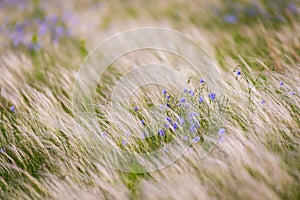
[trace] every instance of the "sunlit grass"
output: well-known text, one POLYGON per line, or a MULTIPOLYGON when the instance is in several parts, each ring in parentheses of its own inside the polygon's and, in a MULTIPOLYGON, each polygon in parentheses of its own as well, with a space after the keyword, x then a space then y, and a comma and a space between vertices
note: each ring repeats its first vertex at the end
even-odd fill
MULTIPOLYGON (((77 0, 72 3, 32 1, 23 3, 6 0, 1 2, 0 71, 0 199, 215 199, 299 199, 300 176, 299 147, 300 109, 299 84, 300 80, 299 5, 294 1, 260 1, 255 6, 248 1, 228 1, 215 4, 204 1, 182 1, 118 3, 88 1, 81 6, 77 0), (80 66, 88 51, 113 33, 141 26, 156 26, 172 28, 187 34, 197 41, 205 41, 204 45, 208 52, 218 63, 225 94, 214 97, 205 82, 199 82, 206 77, 191 77, 190 82, 194 92, 184 91, 178 97, 168 90, 164 93, 162 87, 142 88, 132 100, 130 109, 133 129, 129 134, 142 136, 143 130, 152 131, 150 120, 155 121, 149 111, 157 104, 163 107, 163 122, 152 138, 132 139, 114 123, 108 111, 110 94, 113 86, 127 69, 147 61, 183 65, 176 58, 145 51, 144 57, 136 53, 112 64, 105 75, 105 82, 98 85, 96 96, 97 124, 103 128, 99 129, 84 118, 80 127, 72 109, 73 84, 80 66), (191 131, 188 137, 178 137, 182 144, 191 142, 190 148, 173 164, 156 172, 136 174, 116 171, 104 166, 97 155, 102 149, 92 149, 96 137, 106 138, 126 151, 145 152, 163 147, 183 129, 191 131), (215 127, 214 133, 220 140, 203 160, 202 153, 208 125, 215 127), (188 124, 189 114, 183 106, 191 104, 189 111, 196 113, 194 124, 188 124), (93 130, 94 135, 87 135, 87 130, 93 130), (181 124, 181 117, 185 117, 185 123, 181 124)), ((141 158, 141 165, 127 166, 133 172, 141 170, 143 162, 141 158)), ((121 125, 126 124, 127 119, 122 119, 121 125)), ((104 152, 104 156, 113 157, 104 152)))

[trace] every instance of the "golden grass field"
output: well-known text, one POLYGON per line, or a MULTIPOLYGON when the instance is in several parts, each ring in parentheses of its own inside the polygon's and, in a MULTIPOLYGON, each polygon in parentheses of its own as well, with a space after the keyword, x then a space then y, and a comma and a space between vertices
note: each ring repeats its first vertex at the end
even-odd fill
MULTIPOLYGON (((68 0, 64 1, 22 0, 1 0, 0 5, 0 142, 0 199, 135 199, 271 199, 300 199, 300 28, 300 6, 298 0, 238 0, 211 0, 124 1, 68 0), (110 146, 114 140, 116 145, 139 152, 143 152, 154 147, 163 140, 166 144, 175 134, 173 128, 166 128, 165 138, 157 136, 138 143, 133 141, 126 144, 120 140, 120 127, 113 123, 108 106, 114 86, 126 72, 142 64, 155 63, 169 64, 180 71, 192 87, 197 87, 201 77, 196 76, 179 57, 158 51, 137 51, 123 56, 109 66, 95 92, 95 107, 101 117, 96 120, 97 126, 84 117, 80 118, 73 109, 74 85, 83 62, 89 52, 99 44, 115 34, 141 27, 157 27, 175 30, 188 36, 201 45, 208 55, 217 66, 218 80, 222 85, 223 94, 214 99, 200 89, 200 93, 187 98, 193 108, 204 105, 194 112, 208 112, 207 122, 212 125, 221 120, 225 132, 206 157, 200 153, 206 137, 202 125, 195 131, 202 139, 191 144, 189 149, 172 164, 152 172, 136 173, 141 167, 126 162, 129 171, 116 170, 103 165, 100 154, 113 161, 120 152, 113 154, 100 147, 95 149, 95 138, 101 135, 104 128, 110 146), (224 114, 218 116, 218 110, 211 106, 220 104, 224 105, 224 114), (205 101, 200 105, 198 95, 203 95, 205 101), (209 118, 215 110, 218 118, 209 118)), ((134 103, 145 103, 145 99, 156 103, 168 101, 170 113, 178 113, 177 104, 181 98, 171 94, 170 100, 165 100, 162 93, 163 87, 145 87, 134 99, 134 103)), ((146 108, 140 111, 135 123, 128 123, 136 131, 141 125, 138 119, 144 119, 148 123, 151 117, 146 108)), ((128 119, 122 118, 122 122, 126 123, 128 119)), ((119 50, 116 45, 112 50, 119 50)), ((178 80, 173 79, 175 86, 178 80)), ((147 160, 140 159, 142 164, 147 160)), ((169 150, 172 154, 175 148, 169 150)))

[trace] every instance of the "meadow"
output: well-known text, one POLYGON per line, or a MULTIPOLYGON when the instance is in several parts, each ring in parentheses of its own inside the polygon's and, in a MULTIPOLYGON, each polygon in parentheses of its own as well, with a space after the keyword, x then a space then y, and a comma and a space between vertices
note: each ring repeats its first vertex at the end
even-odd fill
MULTIPOLYGON (((225 0, 105 1, 88 0, 84 1, 2 0, 0 4, 0 183, 0 199, 179 199, 288 199, 300 199, 300 24, 300 6, 298 0, 225 0), (207 69, 207 75, 195 73, 182 58, 166 52, 153 50, 143 50, 131 52, 117 59, 107 67, 93 94, 93 101, 75 91, 80 72, 92 51, 98 44, 117 34, 141 27, 156 27, 177 31, 190 37, 201 46, 216 68, 207 65, 202 69, 207 69), (168 64, 186 78, 184 83, 166 73, 154 74, 151 81, 158 76, 171 83, 169 87, 161 85, 140 87, 127 104, 120 104, 120 110, 131 114, 130 122, 123 113, 116 113, 117 123, 110 109, 114 88, 126 74, 134 73, 141 66, 150 63, 168 64), (221 92, 212 90, 211 81, 220 84, 221 92), (143 156, 131 157, 123 152, 133 152, 143 156), (159 152, 154 159, 147 157, 153 151, 159 152), (95 115, 92 120, 85 113, 89 113, 92 108, 95 115), (177 145, 167 148, 173 141, 177 145), (116 146, 117 152, 110 148, 116 146)), ((123 95, 131 93, 128 84, 122 84, 121 91, 123 95)), ((106 51, 107 56, 113 55, 110 50, 117 51, 121 46, 113 46, 106 51)), ((148 78, 139 73, 136 81, 144 81, 148 78)), ((184 44, 174 43, 173 48, 183 49, 184 44)), ((123 97, 118 97, 115 102, 123 102, 123 97)), ((203 52, 187 52, 188 56, 203 52)))

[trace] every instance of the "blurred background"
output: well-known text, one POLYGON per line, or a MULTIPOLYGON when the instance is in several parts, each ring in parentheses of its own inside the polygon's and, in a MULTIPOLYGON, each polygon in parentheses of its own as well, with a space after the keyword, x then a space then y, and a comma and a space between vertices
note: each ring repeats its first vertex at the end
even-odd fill
POLYGON ((1 48, 13 47, 16 50, 27 50, 36 51, 45 49, 49 46, 64 44, 70 41, 87 43, 89 49, 101 41, 108 36, 128 29, 147 26, 155 26, 174 29, 183 32, 191 32, 195 29, 210 32, 208 40, 213 37, 216 40, 221 40, 227 32, 234 32, 234 39, 239 39, 243 42, 247 42, 247 34, 251 34, 244 29, 254 29, 263 24, 266 28, 277 29, 284 25, 291 24, 299 14, 299 5, 297 0, 215 0, 208 1, 196 0, 149 1, 145 0, 137 1, 94 1, 90 0, 82 1, 72 0, 60 1, 24 0, 2 0, 0 3, 1 15, 0 13, 1 48))

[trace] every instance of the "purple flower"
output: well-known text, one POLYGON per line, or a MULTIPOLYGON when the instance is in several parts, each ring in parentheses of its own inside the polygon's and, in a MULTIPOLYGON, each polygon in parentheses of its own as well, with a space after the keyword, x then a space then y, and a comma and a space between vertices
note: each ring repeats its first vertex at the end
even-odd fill
POLYGON ((163 94, 166 95, 167 94, 167 90, 165 89, 163 89, 163 94))
POLYGON ((263 98, 261 101, 262 104, 265 104, 266 102, 263 98))
POLYGON ((180 102, 183 103, 187 102, 186 101, 186 99, 185 98, 181 98, 180 102))
POLYGON ((167 101, 168 100, 170 99, 170 95, 167 94, 166 97, 167 101))
POLYGON ((47 20, 51 23, 54 24, 56 24, 58 20, 58 16, 57 15, 53 15, 49 17, 48 18, 47 20))
POLYGON ((17 37, 13 39, 13 46, 15 47, 19 46, 20 42, 21 44, 23 39, 22 36, 19 37, 17 37))
POLYGON ((32 51, 37 51, 41 49, 41 45, 39 43, 31 42, 28 46, 28 48, 32 51))
POLYGON ((46 34, 47 30, 48 30, 48 26, 46 22, 43 22, 39 27, 38 34, 41 36, 45 34, 46 34))
POLYGON ((141 121, 142 125, 145 125, 145 122, 143 118, 141 121))
POLYGON ((192 96, 194 96, 194 91, 193 90, 189 90, 189 92, 188 93, 192 96))
POLYGON ((202 97, 199 97, 199 101, 201 104, 204 100, 202 97))
POLYGON ((64 31, 64 28, 61 26, 57 26, 55 29, 55 31, 56 35, 60 37, 60 35, 61 37, 64 31))
POLYGON ((185 121, 184 118, 180 117, 179 117, 178 121, 181 127, 183 125, 185 121))
POLYGON ((289 4, 288 2, 287 9, 292 13, 297 13, 297 9, 296 5, 292 2, 290 2, 289 4))
POLYGON ((14 48, 15 47, 19 46, 19 44, 24 43, 24 37, 23 33, 17 32, 13 32, 15 33, 12 33, 11 37, 13 44, 14 48))
POLYGON ((198 130, 197 129, 195 125, 196 124, 192 124, 189 129, 190 129, 191 132, 194 133, 198 130))
POLYGON ((237 76, 241 75, 241 71, 239 70, 236 72, 237 76))
POLYGON ((192 142, 194 143, 198 143, 200 141, 200 137, 199 136, 195 136, 197 137, 193 138, 192 142))
POLYGON ((205 80, 204 82, 204 79, 200 79, 200 84, 204 84, 205 80))
POLYGON ((280 86, 282 86, 284 85, 283 81, 280 81, 279 85, 280 83, 280 86))
POLYGON ((224 19, 225 23, 232 24, 236 23, 238 20, 237 16, 234 14, 229 14, 225 16, 224 19))
POLYGON ((184 89, 184 93, 187 93, 188 91, 185 87, 184 89))
POLYGON ((183 139, 185 140, 183 141, 187 141, 188 140, 188 136, 186 134, 183 139))
POLYGON ((172 123, 172 121, 170 117, 166 117, 166 120, 170 123, 172 123))
POLYGON ((15 112, 15 107, 13 106, 11 106, 10 109, 12 112, 15 112))
POLYGON ((138 108, 136 107, 135 106, 134 111, 138 111, 138 108))
POLYGON ((177 123, 175 121, 172 126, 173 126, 173 127, 175 131, 178 127, 177 123))
POLYGON ((218 132, 218 133, 220 136, 224 134, 225 133, 225 129, 223 128, 221 128, 218 132))
POLYGON ((194 112, 192 112, 188 114, 188 121, 191 123, 193 123, 194 119, 199 116, 198 115, 198 114, 194 112))
POLYGON ((210 92, 209 97, 211 100, 215 100, 216 96, 216 94, 215 93, 211 93, 210 92))
POLYGON ((162 129, 161 130, 160 129, 158 133, 160 136, 164 136, 165 135, 165 131, 162 129))
POLYGON ((128 142, 124 139, 123 138, 121 142, 124 147, 127 143, 128 142))
POLYGON ((23 31, 25 27, 26 23, 20 23, 15 25, 15 30, 16 32, 23 33, 23 31))

